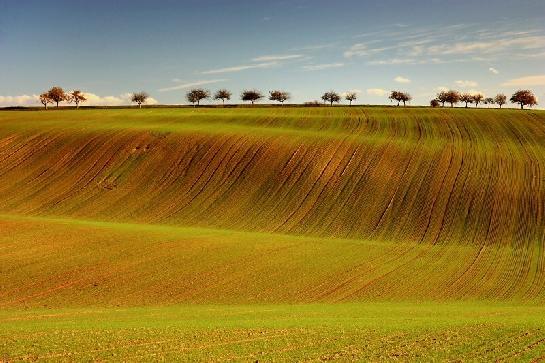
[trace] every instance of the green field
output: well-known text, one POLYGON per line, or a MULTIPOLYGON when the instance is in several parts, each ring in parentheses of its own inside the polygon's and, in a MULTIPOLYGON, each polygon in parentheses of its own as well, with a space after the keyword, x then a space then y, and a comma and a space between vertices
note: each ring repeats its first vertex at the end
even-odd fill
POLYGON ((360 107, 270 108, 125 109, 0 112, 0 360, 250 361, 391 360, 537 361, 545 357, 545 111, 360 107))

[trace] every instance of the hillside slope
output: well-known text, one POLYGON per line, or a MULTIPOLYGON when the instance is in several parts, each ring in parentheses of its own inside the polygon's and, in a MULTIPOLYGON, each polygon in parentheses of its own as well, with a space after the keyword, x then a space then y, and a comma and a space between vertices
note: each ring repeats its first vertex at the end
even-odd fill
POLYGON ((53 112, 0 112, 0 209, 3 233, 2 280, 1 306, 33 305, 140 304, 194 302, 302 302, 374 299, 512 299, 541 302, 545 294, 545 113, 539 111, 366 108, 352 108, 88 110, 53 112))

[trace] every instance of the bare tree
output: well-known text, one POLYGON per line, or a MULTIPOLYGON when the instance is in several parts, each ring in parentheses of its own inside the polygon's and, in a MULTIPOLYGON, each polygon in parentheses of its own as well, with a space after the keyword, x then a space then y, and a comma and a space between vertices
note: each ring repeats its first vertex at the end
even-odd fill
POLYGON ((56 86, 54 87, 53 87, 47 92, 49 97, 52 101, 56 103, 56 107, 58 107, 60 102, 67 100, 67 96, 63 89, 60 87, 56 86))
POLYGON ((452 90, 450 90, 446 92, 446 102, 450 103, 451 104, 451 108, 455 106, 454 105, 460 102, 460 94, 458 91, 452 90))
POLYGON ((132 94, 131 98, 131 102, 137 103, 140 109, 143 102, 144 104, 149 97, 149 96, 146 92, 142 91, 141 92, 137 92, 132 94))
POLYGON ((336 103, 340 102, 341 98, 337 93, 333 91, 329 91, 324 93, 321 98, 324 102, 329 102, 331 106, 332 106, 334 102, 336 103))
POLYGON ((483 102, 486 105, 494 105, 495 103, 494 98, 490 97, 488 97, 484 99, 483 102))
POLYGON ((210 92, 207 90, 200 88, 196 88, 189 91, 188 91, 186 95, 186 99, 195 106, 196 103, 197 107, 199 105, 201 100, 208 99, 210 96, 210 92))
POLYGON ((533 107, 531 106, 537 105, 537 100, 533 92, 529 90, 520 90, 516 92, 515 92, 510 99, 511 103, 515 103, 520 105, 521 109, 524 109, 524 106, 528 106, 533 107))
POLYGON ((446 91, 442 91, 437 94, 437 101, 441 103, 441 104, 443 108, 445 104, 448 100, 448 92, 446 91))
POLYGON ((345 96, 345 98, 348 102, 349 100, 349 104, 351 107, 353 100, 354 102, 357 98, 357 93, 355 92, 347 92, 345 96))
POLYGON ((73 102, 76 104, 76 108, 79 109, 79 104, 86 101, 87 100, 83 93, 79 90, 75 90, 67 94, 67 100, 69 103, 73 102))
POLYGON ((475 107, 478 107, 479 103, 484 99, 484 95, 477 93, 472 96, 473 100, 473 103, 475 103, 475 107))
POLYGON ((497 94, 494 100, 496 104, 498 104, 500 109, 501 109, 503 105, 507 103, 507 99, 506 95, 502 94, 497 94))
POLYGON ((226 89, 220 89, 215 93, 214 98, 216 100, 222 100, 222 104, 224 105, 225 104, 225 100, 230 100, 231 98, 232 93, 226 89))
POLYGON ((472 95, 468 93, 464 93, 460 95, 459 100, 460 101, 465 103, 465 108, 468 108, 468 104, 473 103, 474 101, 473 95, 472 95))
POLYGON ((43 105, 46 110, 47 110, 48 104, 53 103, 53 101, 49 96, 48 92, 44 92, 46 93, 42 93, 39 97, 40 101, 43 105))
POLYGON ((241 95, 241 100, 244 101, 250 101, 252 105, 257 101, 263 98, 264 97, 262 93, 260 91, 256 90, 244 90, 241 95))
POLYGON ((440 106, 440 101, 437 99, 433 99, 430 101, 430 105, 432 108, 436 108, 440 106))
POLYGON ((277 101, 281 103, 283 105, 285 101, 286 101, 291 98, 291 95, 287 92, 278 90, 274 90, 269 92, 269 100, 273 101, 277 101))

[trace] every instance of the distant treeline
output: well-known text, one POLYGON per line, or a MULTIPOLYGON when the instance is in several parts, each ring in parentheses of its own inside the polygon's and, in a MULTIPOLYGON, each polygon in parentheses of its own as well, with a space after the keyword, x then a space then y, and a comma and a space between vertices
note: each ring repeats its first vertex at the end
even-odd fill
MULTIPOLYGON (((477 107, 481 104, 490 105, 498 105, 501 109, 507 102, 507 96, 501 93, 492 98, 478 93, 473 94, 460 92, 455 90, 440 91, 430 102, 430 107, 444 107, 446 103, 453 107, 460 103, 465 104, 466 109, 471 103, 477 107)), ((84 93, 78 89, 66 93, 61 87, 56 86, 43 93, 38 97, 46 110, 49 104, 55 104, 58 108, 60 102, 74 103, 77 108, 87 100, 84 93)), ((226 89, 217 90, 212 96, 211 91, 201 88, 193 88, 186 93, 186 100, 195 107, 200 106, 201 101, 211 99, 219 101, 226 107, 242 107, 239 105, 225 105, 225 101, 230 101, 233 93, 226 89)), ((334 91, 327 91, 321 97, 322 102, 318 101, 305 102, 304 106, 318 106, 327 104, 331 106, 335 103, 340 103, 343 99, 349 102, 350 107, 358 96, 356 92, 348 92, 341 94, 334 91)), ((520 105, 521 110, 526 106, 531 107, 537 105, 537 98, 531 90, 518 90, 508 99, 511 103, 520 105)), ((252 105, 266 97, 260 90, 253 89, 243 91, 239 99, 252 105)), ((390 92, 388 99, 400 106, 402 102, 404 107, 413 97, 406 91, 395 90, 390 92)), ((274 90, 269 92, 267 99, 283 105, 292 98, 290 93, 282 90, 274 90)), ((136 103, 140 109, 149 97, 148 93, 142 91, 131 94, 131 102, 136 103)), ((98 109, 102 106, 93 106, 98 109)))

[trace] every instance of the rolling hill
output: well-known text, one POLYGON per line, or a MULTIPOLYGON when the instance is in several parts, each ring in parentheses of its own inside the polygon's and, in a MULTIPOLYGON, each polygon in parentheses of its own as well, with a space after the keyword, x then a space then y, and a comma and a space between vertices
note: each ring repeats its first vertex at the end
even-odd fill
POLYGON ((395 359, 421 359, 434 346, 433 358, 535 358, 545 354, 543 308, 545 292, 545 113, 541 111, 362 107, 133 109, 0 112, 0 288, 1 324, 7 328, 0 336, 0 352, 14 359, 171 359, 189 357, 202 360, 297 359, 395 359), (136 346, 142 355, 132 356, 126 346, 136 346), (496 342, 489 352, 481 341, 496 342), (182 335, 190 347, 175 341, 182 335), (391 322, 377 325, 376 318, 391 322), (187 317, 188 311, 202 320, 187 317), (439 318, 425 320, 429 313, 439 318))

